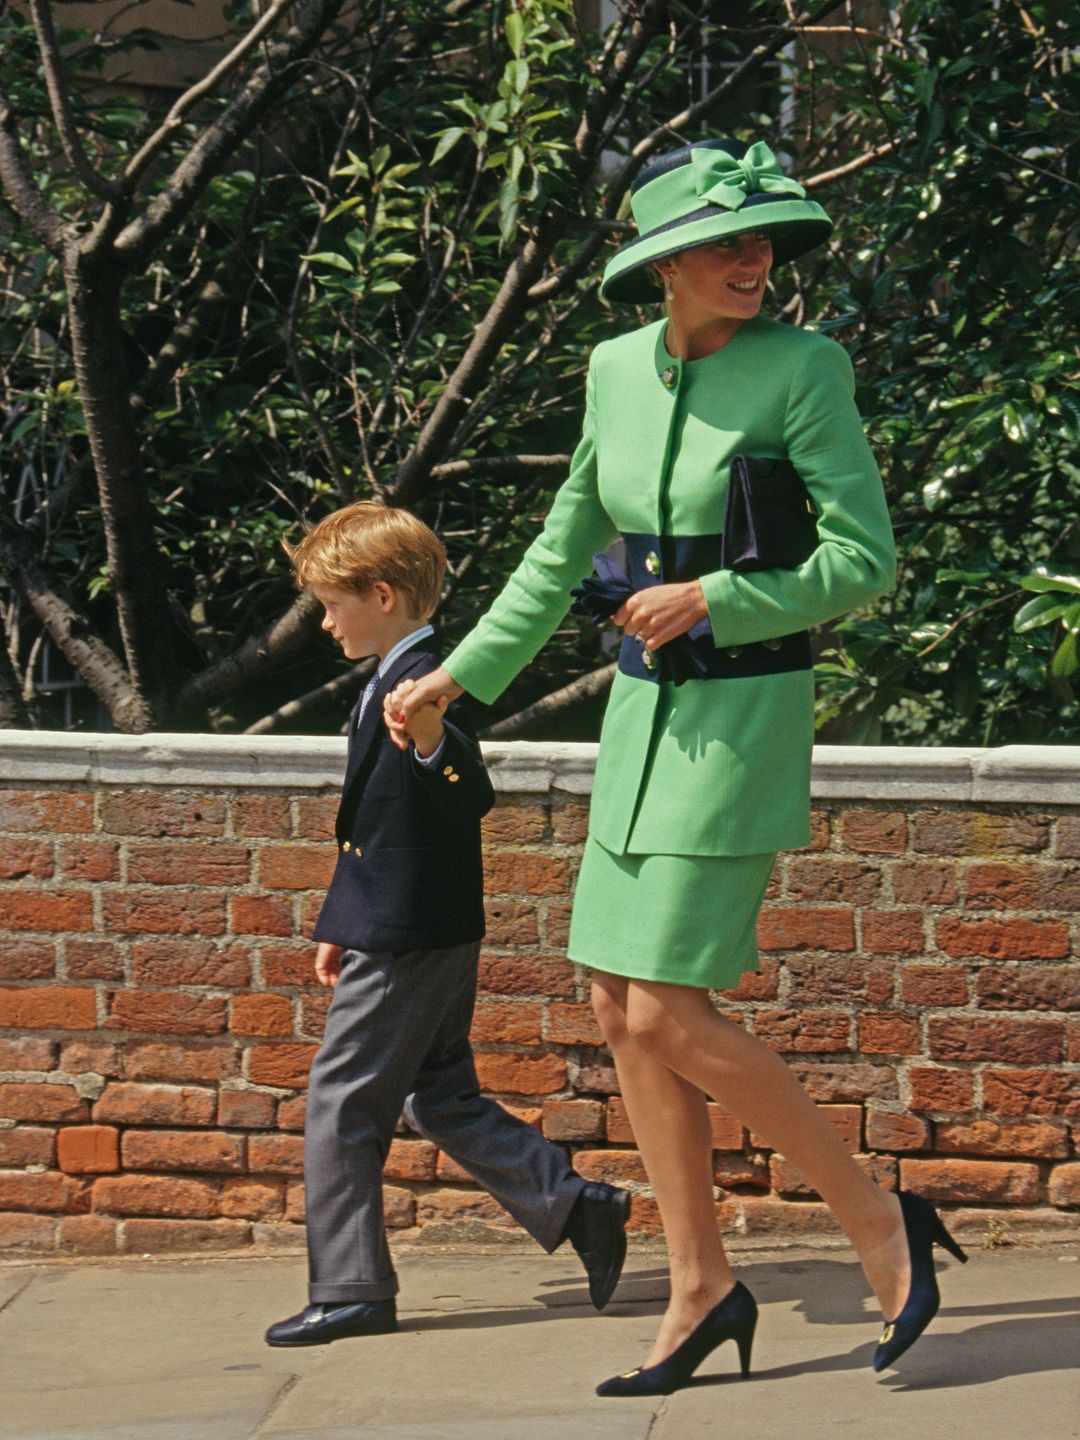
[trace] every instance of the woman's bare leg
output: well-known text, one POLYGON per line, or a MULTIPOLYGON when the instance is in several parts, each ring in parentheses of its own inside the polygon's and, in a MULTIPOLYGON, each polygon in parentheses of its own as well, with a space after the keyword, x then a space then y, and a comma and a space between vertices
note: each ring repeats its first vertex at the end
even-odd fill
POLYGON ((668 1252, 671 1280, 670 1300, 646 1365, 665 1359, 735 1283, 717 1225, 713 1185, 711 1131, 704 1092, 677 1074, 627 1034, 626 1018, 627 981, 621 977, 596 972, 593 983, 593 1005, 611 1050, 636 1141, 660 1210, 668 1252))
MULTIPOLYGON (((632 980, 627 983, 624 1016, 630 1043, 645 1050, 657 1062, 722 1104, 772 1147, 786 1155, 830 1207, 853 1244, 886 1318, 892 1319, 904 1305, 911 1281, 908 1252, 898 1199, 874 1183, 855 1163, 834 1127, 816 1107, 785 1063, 767 1045, 717 1013, 706 991, 692 987, 632 980)), ((639 1123, 633 1102, 626 1100, 635 1134, 639 1123)), ((644 1089, 638 1101, 648 1111, 650 1093, 644 1089)))

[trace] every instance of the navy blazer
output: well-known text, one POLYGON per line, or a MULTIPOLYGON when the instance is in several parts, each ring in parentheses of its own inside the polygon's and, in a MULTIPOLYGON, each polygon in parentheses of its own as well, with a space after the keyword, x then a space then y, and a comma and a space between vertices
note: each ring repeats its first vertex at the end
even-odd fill
POLYGON ((424 767, 411 746, 403 752, 393 744, 383 718, 383 699, 402 678, 420 679, 440 664, 432 636, 426 638, 399 655, 379 682, 357 728, 358 703, 350 716, 347 766, 336 823, 337 864, 315 928, 314 939, 355 949, 396 951, 443 948, 479 940, 484 934, 483 882, 480 819, 494 804, 494 794, 474 731, 460 702, 451 703, 445 715, 445 745, 436 765, 424 767))

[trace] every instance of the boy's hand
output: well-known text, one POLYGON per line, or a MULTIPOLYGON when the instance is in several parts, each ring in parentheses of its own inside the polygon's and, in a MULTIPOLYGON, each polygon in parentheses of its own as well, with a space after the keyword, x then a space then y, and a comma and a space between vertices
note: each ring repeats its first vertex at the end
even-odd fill
POLYGON ((318 946, 314 964, 316 978, 321 985, 331 987, 335 986, 340 976, 343 947, 322 942, 318 946))
POLYGON ((444 732, 443 715, 449 702, 448 696, 441 694, 417 707, 409 706, 407 715, 403 713, 417 682, 405 679, 384 699, 384 718, 392 740, 401 749, 405 749, 411 739, 422 758, 431 755, 441 743, 444 732))
POLYGON ((401 681, 389 695, 386 710, 397 721, 407 722, 420 706, 435 703, 441 699, 452 701, 464 693, 463 687, 457 684, 443 667, 438 667, 417 681, 409 680, 401 681))

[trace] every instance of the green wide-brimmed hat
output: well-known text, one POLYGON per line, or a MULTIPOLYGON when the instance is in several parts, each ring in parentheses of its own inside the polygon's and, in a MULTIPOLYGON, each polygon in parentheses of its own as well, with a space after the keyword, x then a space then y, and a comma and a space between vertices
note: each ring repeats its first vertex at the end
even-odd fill
POLYGON ((804 188, 784 173, 771 149, 762 141, 752 144, 725 138, 697 142, 658 158, 642 170, 631 187, 631 209, 640 234, 617 251, 605 269, 600 295, 614 302, 645 303, 659 299, 647 267, 680 251, 751 230, 767 230, 772 241, 774 264, 793 259, 826 240, 833 226, 822 207, 807 198, 804 188))

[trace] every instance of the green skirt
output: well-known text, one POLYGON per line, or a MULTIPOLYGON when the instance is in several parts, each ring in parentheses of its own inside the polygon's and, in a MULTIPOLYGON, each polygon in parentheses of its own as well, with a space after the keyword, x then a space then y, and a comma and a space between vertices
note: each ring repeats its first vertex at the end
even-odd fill
POLYGON ((775 853, 726 856, 692 856, 673 854, 613 854, 590 837, 587 841, 576 889, 568 945, 568 958, 592 968, 632 978, 714 989, 734 987, 744 971, 757 969, 756 922, 775 859, 775 853))

